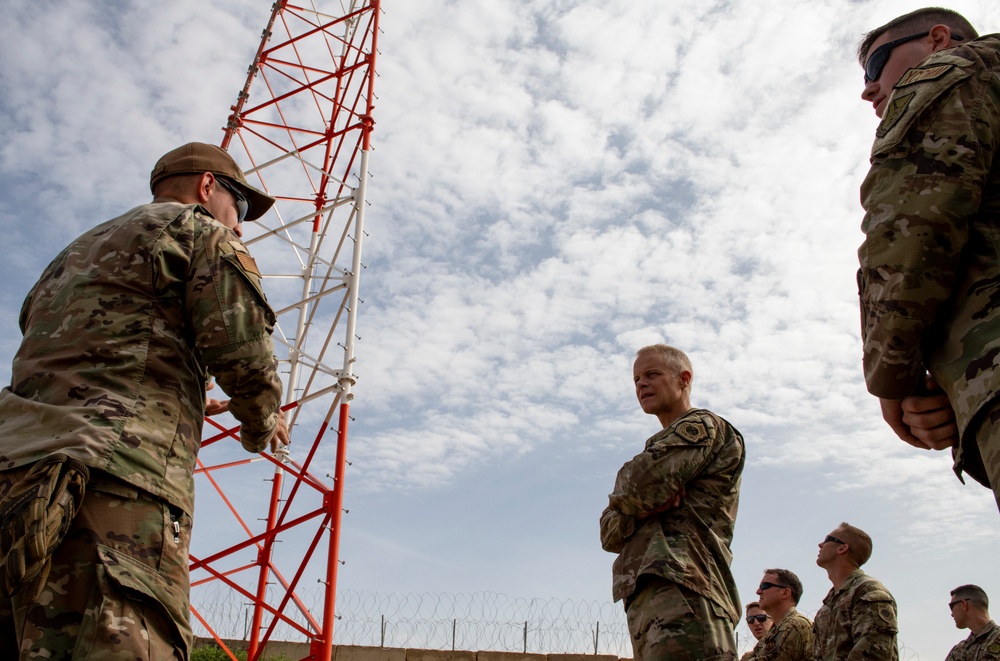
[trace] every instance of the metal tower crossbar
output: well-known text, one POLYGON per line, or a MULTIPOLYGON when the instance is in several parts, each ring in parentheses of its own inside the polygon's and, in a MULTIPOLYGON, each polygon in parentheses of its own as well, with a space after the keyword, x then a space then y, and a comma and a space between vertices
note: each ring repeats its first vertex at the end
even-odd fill
POLYGON ((243 224, 244 238, 264 275, 265 290, 278 317, 274 338, 285 382, 285 414, 293 433, 289 449, 248 457, 238 444, 238 424, 226 416, 206 420, 215 433, 204 439, 197 469, 199 509, 207 499, 221 503, 210 523, 200 518, 191 554, 192 612, 198 625, 232 657, 224 639, 245 637, 250 661, 261 658, 267 643, 276 633, 310 641, 309 659, 331 660, 349 409, 356 381, 354 352, 366 198, 374 103, 373 84, 381 0, 327 0, 341 11, 335 14, 281 0, 274 4, 242 88, 228 118, 222 144, 242 166, 250 182, 276 198, 274 209, 257 222, 243 224), (210 612, 219 592, 227 590, 229 603, 246 608, 243 632, 233 631, 233 618, 210 612), (323 602, 312 609, 296 594, 303 580, 325 583, 323 602), (336 432, 332 448, 327 431, 336 432))

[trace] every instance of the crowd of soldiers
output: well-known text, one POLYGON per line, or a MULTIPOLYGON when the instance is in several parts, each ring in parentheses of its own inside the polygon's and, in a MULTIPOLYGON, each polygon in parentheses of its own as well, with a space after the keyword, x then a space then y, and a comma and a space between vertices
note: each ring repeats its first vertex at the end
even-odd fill
MULTIPOLYGON (((898 659, 896 604, 891 594, 884 585, 860 569, 871 554, 872 544, 869 536, 857 527, 843 523, 820 543, 817 564, 827 570, 832 585, 813 621, 796 609, 803 591, 801 580, 787 568, 766 569, 756 592, 758 600, 746 604, 746 622, 757 643, 739 661, 811 661, 815 659, 898 659)), ((969 584, 960 586, 951 591, 948 606, 956 628, 970 630, 969 636, 952 648, 945 661, 971 661, 1000 658, 1000 627, 990 619, 988 595, 981 587, 969 584)))
MULTIPOLYGON (((871 152, 871 168, 861 187, 865 240, 860 249, 857 279, 861 309, 864 375, 868 391, 879 398, 883 418, 901 440, 919 449, 951 450, 958 479, 966 474, 993 491, 1000 507, 1000 208, 1000 171, 992 160, 1000 147, 1000 35, 980 36, 966 19, 952 10, 930 7, 905 14, 866 34, 857 51, 865 82, 862 95, 881 120, 871 152)), ((739 618, 739 597, 729 564, 746 448, 741 433, 723 417, 689 403, 694 368, 686 355, 674 347, 658 343, 638 350, 633 366, 635 393, 643 413, 655 415, 663 428, 646 441, 642 452, 621 467, 599 524, 602 547, 617 556, 613 566, 613 595, 623 602, 636 661, 736 661, 734 628, 739 618)), ((826 570, 832 585, 813 621, 795 609, 803 590, 800 580, 789 569, 767 569, 745 615, 758 643, 744 658, 773 661, 898 660, 896 603, 886 587, 860 570, 872 553, 871 537, 856 527, 844 522, 820 542, 816 563, 826 570)), ((1000 659, 1000 629, 989 619, 987 593, 972 584, 954 589, 950 606, 957 627, 971 629, 970 637, 953 649, 948 659, 1000 659)))

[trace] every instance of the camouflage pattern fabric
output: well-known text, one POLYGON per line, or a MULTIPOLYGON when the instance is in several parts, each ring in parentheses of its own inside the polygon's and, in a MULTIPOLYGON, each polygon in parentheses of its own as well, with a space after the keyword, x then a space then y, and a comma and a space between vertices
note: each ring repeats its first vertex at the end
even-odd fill
POLYGON ((736 661, 736 646, 732 626, 727 615, 720 607, 704 597, 677 584, 657 576, 646 575, 640 581, 637 591, 627 600, 626 613, 635 661, 736 661))
MULTIPOLYGON (((193 640, 189 620, 188 552, 192 517, 162 500, 103 473, 94 471, 80 510, 60 547, 53 553, 51 569, 37 601, 25 601, 20 594, 0 601, 0 658, 7 660, 62 659, 116 661, 136 661, 187 660, 193 640)), ((0 496, 9 491, 28 470, 22 469, 0 473, 0 496)))
POLYGON ((864 659, 874 661, 898 661, 896 604, 892 596, 880 582, 858 569, 849 575, 839 590, 831 588, 815 616, 813 627, 814 657, 816 661, 845 661, 849 659, 864 659))
POLYGON ((1000 660, 1000 628, 991 620, 984 629, 977 634, 970 633, 966 640, 953 647, 946 658, 946 661, 989 661, 1000 660))
POLYGON ((780 621, 775 623, 755 647, 750 658, 756 661, 812 661, 814 649, 813 640, 813 623, 804 615, 799 613, 793 606, 780 621))
POLYGON ((89 469, 83 464, 59 452, 33 464, 26 474, 0 499, 0 597, 8 597, 19 591, 23 599, 35 599, 45 582, 50 566, 51 553, 60 545, 74 518, 84 497, 86 484, 89 479, 89 469))
POLYGON ((954 468, 960 479, 963 470, 981 484, 988 487, 993 486, 994 497, 1000 510, 1000 398, 997 398, 982 408, 968 428, 966 441, 960 446, 953 447, 954 468))
POLYGON ((229 411, 240 421, 244 447, 255 452, 265 448, 276 426, 282 390, 270 336, 275 319, 261 288, 259 271, 238 237, 198 206, 157 200, 96 227, 75 240, 48 266, 26 298, 19 319, 24 338, 13 362, 12 385, 0 391, 0 471, 27 465, 60 451, 96 469, 103 470, 190 513, 193 509, 193 476, 203 421, 206 385, 210 374, 231 398, 229 411))
POLYGON ((602 546, 605 550, 619 554, 613 565, 613 596, 616 601, 630 598, 641 576, 659 576, 709 600, 720 615, 728 620, 730 638, 741 614, 739 595, 730 568, 732 557, 730 549, 738 506, 740 482, 745 458, 743 438, 735 428, 722 418, 704 409, 692 409, 646 441, 645 450, 621 467, 600 524, 602 546), (687 493, 676 508, 663 509, 683 487, 687 493))
POLYGON ((740 657, 740 661, 752 661, 761 645, 762 639, 759 641, 757 641, 753 649, 745 653, 740 657))
POLYGON ((861 188, 862 204, 866 212, 862 225, 866 238, 859 250, 860 269, 858 275, 864 347, 864 369, 868 390, 880 398, 901 399, 918 391, 926 368, 949 396, 965 445, 967 428, 977 412, 1000 391, 1000 170, 993 162, 1000 143, 1000 35, 990 35, 927 56, 918 67, 905 72, 895 87, 872 146, 871 168, 861 188))

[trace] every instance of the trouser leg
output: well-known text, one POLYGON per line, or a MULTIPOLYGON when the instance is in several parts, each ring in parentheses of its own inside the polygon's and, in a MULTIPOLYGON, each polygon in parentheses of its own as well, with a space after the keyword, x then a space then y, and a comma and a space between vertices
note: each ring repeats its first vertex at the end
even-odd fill
MULTIPOLYGON (((53 553, 50 574, 37 600, 24 604, 17 594, 10 602, 21 660, 41 658, 62 659, 143 660, 188 659, 192 633, 188 621, 189 580, 187 566, 191 519, 146 492, 99 473, 89 482, 83 503, 60 547, 53 553)), ((0 607, 0 627, 4 615, 0 607)))
POLYGON ((966 429, 961 446, 954 449, 955 469, 958 474, 962 472, 993 491, 998 510, 1000 507, 1000 396, 983 407, 966 429))
POLYGON ((628 603, 626 613, 636 661, 734 661, 736 657, 736 646, 732 625, 719 607, 704 597, 677 584, 656 576, 643 576, 628 603))

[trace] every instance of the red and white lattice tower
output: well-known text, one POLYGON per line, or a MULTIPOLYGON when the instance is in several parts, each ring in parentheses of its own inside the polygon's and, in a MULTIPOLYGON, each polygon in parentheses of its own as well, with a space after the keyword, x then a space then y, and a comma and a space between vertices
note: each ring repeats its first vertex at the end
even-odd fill
POLYGON ((264 287, 279 321, 273 337, 285 380, 285 415, 292 428, 291 451, 248 457, 233 439, 239 432, 233 419, 207 419, 197 480, 199 511, 191 558, 193 623, 207 630, 228 653, 222 638, 246 636, 250 661, 259 658, 275 631, 311 643, 309 660, 331 660, 349 406, 355 381, 354 348, 371 133, 380 0, 308 0, 302 6, 279 0, 274 5, 245 84, 233 108, 221 143, 245 169, 249 181, 278 199, 273 209, 257 223, 244 223, 244 238, 264 275, 264 287), (233 614, 238 616, 242 636, 232 635, 233 614), (207 520, 204 510, 211 499, 218 503, 207 520), (220 589, 227 604, 218 615, 220 589), (212 602, 198 599, 210 589, 212 602), (230 511, 226 521, 215 514, 230 511), (207 551, 205 543, 222 545, 207 551))

